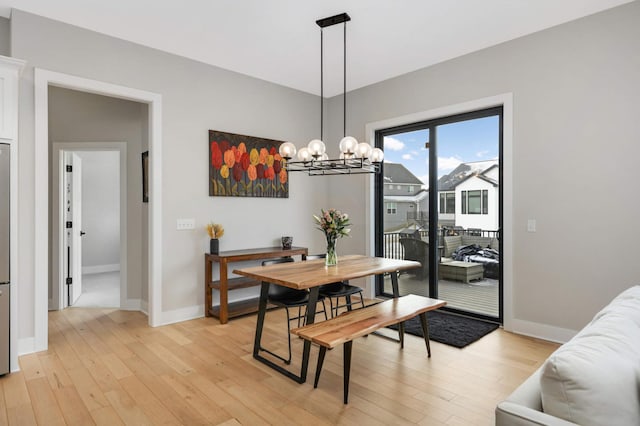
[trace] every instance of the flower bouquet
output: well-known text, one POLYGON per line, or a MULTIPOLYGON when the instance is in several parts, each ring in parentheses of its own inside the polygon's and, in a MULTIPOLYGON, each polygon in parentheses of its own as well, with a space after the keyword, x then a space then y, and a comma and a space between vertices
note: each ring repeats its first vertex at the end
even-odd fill
POLYGON ((335 209, 326 210, 321 210, 322 215, 318 216, 314 215, 314 219, 318 225, 318 229, 324 232, 327 243, 327 249, 325 263, 328 266, 332 266, 337 264, 337 256, 335 248, 337 239, 349 235, 350 229, 347 227, 350 226, 349 218, 348 214, 339 211, 335 209))

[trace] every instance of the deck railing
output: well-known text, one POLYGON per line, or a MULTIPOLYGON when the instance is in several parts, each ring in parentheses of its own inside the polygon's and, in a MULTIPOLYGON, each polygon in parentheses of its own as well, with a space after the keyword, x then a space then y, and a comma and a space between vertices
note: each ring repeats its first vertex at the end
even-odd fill
MULTIPOLYGON (((417 238, 417 234, 419 233, 420 239, 428 240, 428 230, 422 229, 423 230, 418 230, 413 234, 409 234, 400 232, 388 233, 384 233, 383 244, 383 257, 394 259, 404 259, 404 250, 402 244, 400 244, 400 238, 412 237, 417 238)), ((467 235, 497 238, 499 232, 495 230, 484 230, 477 228, 469 228, 465 229, 456 227, 451 228, 441 228, 438 234, 442 236, 449 235, 467 235)))

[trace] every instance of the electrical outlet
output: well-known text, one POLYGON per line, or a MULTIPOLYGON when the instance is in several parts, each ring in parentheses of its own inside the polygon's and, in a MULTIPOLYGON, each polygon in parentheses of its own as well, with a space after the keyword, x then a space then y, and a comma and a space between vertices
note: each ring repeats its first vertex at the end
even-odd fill
POLYGON ((194 229, 195 225, 195 220, 193 219, 177 219, 177 230, 189 230, 194 229))
POLYGON ((527 231, 530 232, 536 232, 536 228, 537 224, 535 219, 529 219, 527 222, 527 231))

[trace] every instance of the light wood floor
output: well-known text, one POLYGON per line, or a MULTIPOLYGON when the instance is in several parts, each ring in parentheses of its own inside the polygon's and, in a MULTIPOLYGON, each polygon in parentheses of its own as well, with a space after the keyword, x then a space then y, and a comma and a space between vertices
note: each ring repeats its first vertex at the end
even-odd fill
MULTIPOLYGON (((223 424, 227 425, 292 424, 354 424, 490 425, 494 423, 494 407, 542 363, 558 345, 497 330, 462 350, 432 342, 432 358, 427 358, 423 339, 407 335, 404 351, 398 344, 376 336, 358 339, 353 345, 350 404, 342 404, 342 349, 328 351, 318 389, 312 389, 317 349, 313 348, 308 383, 299 385, 254 360, 251 355, 255 316, 236 319, 223 326, 211 317, 151 329, 144 314, 110 309, 71 308, 49 313, 49 350, 20 357, 21 371, 0 378, 0 425, 64 425, 223 424)), ((269 311, 263 342, 280 342, 279 349, 284 349, 286 330, 283 311, 269 311)), ((294 350, 300 350, 301 340, 294 338, 294 350)))

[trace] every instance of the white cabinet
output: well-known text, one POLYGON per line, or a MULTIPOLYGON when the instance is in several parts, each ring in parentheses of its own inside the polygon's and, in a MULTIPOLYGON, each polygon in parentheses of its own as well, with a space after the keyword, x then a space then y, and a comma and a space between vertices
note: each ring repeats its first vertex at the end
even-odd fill
POLYGON ((15 140, 17 136, 18 119, 18 90, 19 74, 25 62, 8 57, 0 56, 0 139, 15 140))

